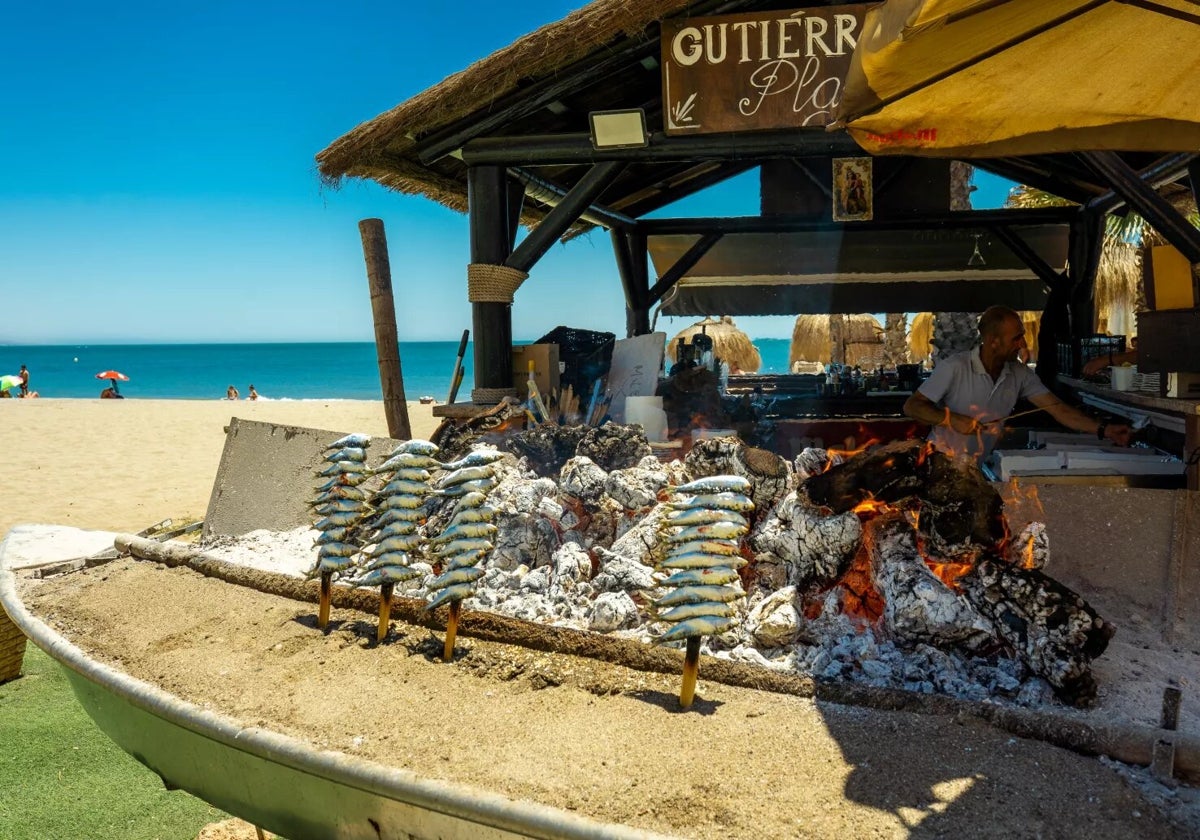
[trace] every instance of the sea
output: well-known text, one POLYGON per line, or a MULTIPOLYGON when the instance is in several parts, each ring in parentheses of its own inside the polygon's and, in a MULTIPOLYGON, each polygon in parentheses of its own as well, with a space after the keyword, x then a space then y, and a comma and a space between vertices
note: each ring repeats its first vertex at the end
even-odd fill
MULTIPOLYGON (((224 399, 229 385, 235 386, 244 400, 252 383, 262 399, 295 400, 382 400, 376 347, 373 342, 344 343, 267 343, 75 345, 0 345, 0 374, 16 374, 22 364, 29 368, 31 388, 44 398, 96 398, 109 382, 96 379, 96 374, 114 369, 130 378, 117 384, 124 398, 171 399, 224 399)), ((430 396, 440 403, 448 397, 460 341, 400 342, 399 352, 406 399, 430 396)), ((755 339, 763 360, 762 373, 787 373, 790 339, 755 339)), ((468 401, 473 384, 473 346, 468 344, 464 362, 464 378, 455 399, 468 401)))

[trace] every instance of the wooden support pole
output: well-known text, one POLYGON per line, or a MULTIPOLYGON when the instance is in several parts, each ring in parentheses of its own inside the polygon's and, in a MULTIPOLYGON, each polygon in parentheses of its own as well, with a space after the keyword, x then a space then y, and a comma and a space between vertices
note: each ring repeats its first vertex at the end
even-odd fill
POLYGON ((443 653, 443 659, 446 663, 452 660, 459 619, 461 614, 462 602, 457 600, 450 603, 443 653))
POLYGON ((390 613, 394 588, 394 582, 384 582, 381 586, 380 594, 379 617, 377 632, 377 643, 382 643, 387 634, 390 620, 390 613))
POLYGON ((684 709, 689 708, 693 702, 698 675, 701 638, 700 636, 687 637, 685 657, 680 695, 680 706, 684 709))
POLYGON ((382 386, 384 410, 390 437, 407 441, 412 435, 405 394, 399 351, 394 300, 386 239, 382 219, 363 219, 359 224, 370 290, 379 372, 382 386))
POLYGON ((329 620, 330 613, 332 590, 332 572, 322 572, 320 575, 320 588, 318 622, 319 629, 325 630, 329 620))
MULTIPOLYGON (((503 265, 512 251, 512 216, 509 211, 510 196, 505 168, 497 166, 471 167, 468 173, 468 191, 471 263, 503 265)), ((511 303, 472 302, 472 319, 475 390, 512 389, 512 375, 512 336, 511 303)))

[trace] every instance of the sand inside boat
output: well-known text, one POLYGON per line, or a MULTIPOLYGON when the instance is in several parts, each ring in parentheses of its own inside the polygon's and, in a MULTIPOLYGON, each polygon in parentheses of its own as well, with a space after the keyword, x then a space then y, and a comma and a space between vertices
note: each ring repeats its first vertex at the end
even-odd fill
POLYGON ((696 702, 687 713, 677 710, 678 677, 642 672, 606 663, 461 637, 454 662, 440 662, 441 634, 396 622, 382 646, 374 643, 375 616, 336 608, 327 633, 315 627, 315 606, 145 561, 124 559, 88 571, 18 584, 29 610, 98 660, 205 708, 336 751, 611 822, 695 838, 966 836, 1178 837, 1180 832, 1108 763, 1004 733, 970 720, 851 708, 701 680, 696 702))

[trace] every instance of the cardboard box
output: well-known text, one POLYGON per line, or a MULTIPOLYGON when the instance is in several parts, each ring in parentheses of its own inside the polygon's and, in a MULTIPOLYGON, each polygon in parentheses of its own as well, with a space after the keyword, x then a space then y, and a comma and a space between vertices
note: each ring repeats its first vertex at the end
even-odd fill
POLYGON ((512 349, 512 362, 513 382, 520 400, 528 398, 528 382, 530 361, 534 364, 535 381, 544 401, 548 401, 549 395, 559 387, 559 346, 555 344, 533 344, 529 345, 515 345, 512 349))

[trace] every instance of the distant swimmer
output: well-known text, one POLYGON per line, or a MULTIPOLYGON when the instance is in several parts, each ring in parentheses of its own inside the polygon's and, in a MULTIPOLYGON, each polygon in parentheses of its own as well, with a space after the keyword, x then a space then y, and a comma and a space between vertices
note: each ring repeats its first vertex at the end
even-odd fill
POLYGON ((248 388, 248 400, 256 400, 260 397, 253 384, 250 384, 248 388))
POLYGON ((239 392, 232 384, 227 387, 226 399, 231 400, 237 400, 239 397, 239 392))

